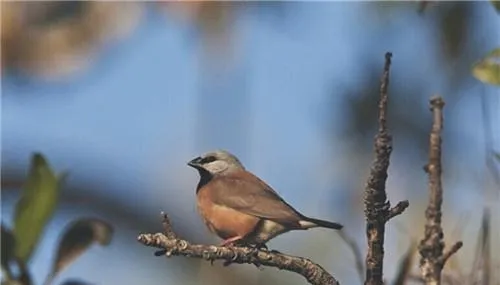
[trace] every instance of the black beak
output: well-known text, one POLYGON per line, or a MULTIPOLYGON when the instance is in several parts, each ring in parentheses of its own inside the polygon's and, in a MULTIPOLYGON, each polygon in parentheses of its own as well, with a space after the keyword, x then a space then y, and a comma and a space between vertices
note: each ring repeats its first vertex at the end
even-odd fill
POLYGON ((202 159, 201 157, 197 157, 193 159, 186 164, 190 166, 192 167, 197 168, 201 167, 200 166, 200 163, 202 159))

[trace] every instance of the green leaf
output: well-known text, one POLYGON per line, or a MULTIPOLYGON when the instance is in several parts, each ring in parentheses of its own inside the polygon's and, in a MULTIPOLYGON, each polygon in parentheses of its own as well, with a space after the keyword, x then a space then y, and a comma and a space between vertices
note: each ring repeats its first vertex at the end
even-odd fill
POLYGON ((492 0, 490 1, 491 3, 498 13, 500 13, 500 1, 498 0, 492 0))
POLYGON ((93 218, 87 218, 83 219, 80 219, 73 222, 67 226, 59 244, 55 261, 51 273, 48 277, 48 280, 52 280, 55 276, 71 263, 85 251, 86 251, 91 244, 95 242, 101 245, 107 245, 110 243, 113 233, 113 229, 111 225, 101 220, 93 218))
POLYGON ((479 80, 484 83, 496 85, 500 85, 500 47, 490 52, 486 57, 474 64, 472 71, 472 74, 479 80))
POLYGON ((16 257, 22 262, 26 264, 34 250, 43 232, 46 225, 51 218, 55 209, 58 199, 60 184, 60 180, 53 172, 43 156, 36 152, 32 157, 31 164, 27 180, 22 189, 21 197, 15 208, 14 221, 15 253, 16 257))

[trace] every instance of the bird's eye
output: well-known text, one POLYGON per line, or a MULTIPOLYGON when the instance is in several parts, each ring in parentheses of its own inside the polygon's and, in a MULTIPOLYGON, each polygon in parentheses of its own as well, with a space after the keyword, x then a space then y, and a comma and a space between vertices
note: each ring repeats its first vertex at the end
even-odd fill
POLYGON ((216 157, 214 156, 208 156, 204 158, 201 158, 203 159, 199 162, 202 164, 204 164, 212 162, 216 160, 216 157))

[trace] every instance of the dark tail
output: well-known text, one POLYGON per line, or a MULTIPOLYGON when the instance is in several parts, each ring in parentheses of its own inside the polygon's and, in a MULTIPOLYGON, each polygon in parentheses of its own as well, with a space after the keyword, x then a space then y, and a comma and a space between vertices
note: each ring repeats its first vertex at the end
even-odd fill
POLYGON ((343 228, 343 225, 336 223, 323 220, 306 217, 302 217, 302 221, 299 222, 304 229, 316 227, 321 227, 339 230, 343 228))

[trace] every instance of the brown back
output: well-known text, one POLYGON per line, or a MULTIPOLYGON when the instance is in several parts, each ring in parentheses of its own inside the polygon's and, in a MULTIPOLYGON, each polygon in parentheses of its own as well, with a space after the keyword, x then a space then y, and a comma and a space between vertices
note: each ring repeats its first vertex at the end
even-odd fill
POLYGON ((272 188, 263 181, 251 173, 243 170, 214 177, 209 183, 210 187, 210 194, 212 201, 216 204, 225 206, 250 215, 271 220, 282 224, 286 224, 292 226, 299 226, 298 222, 302 219, 302 215, 291 206, 284 201, 272 188))

